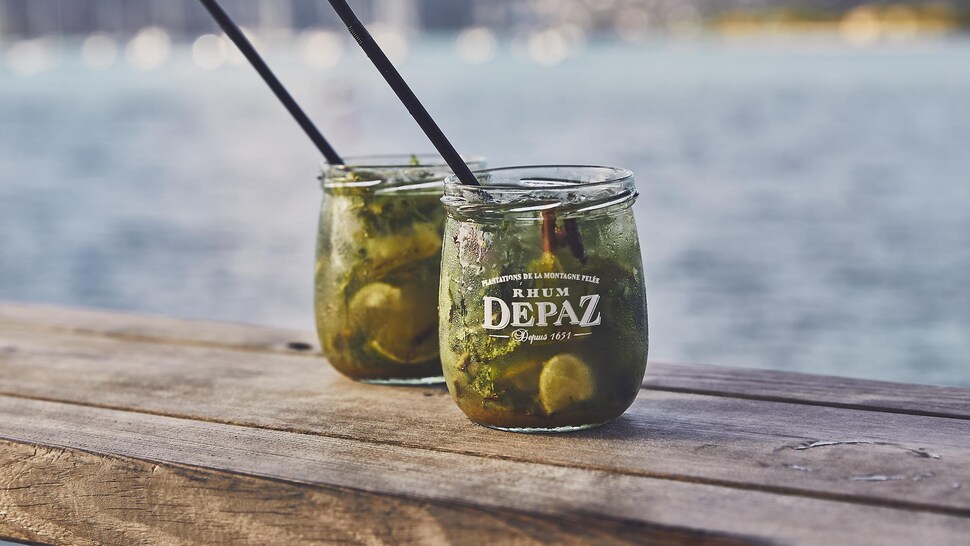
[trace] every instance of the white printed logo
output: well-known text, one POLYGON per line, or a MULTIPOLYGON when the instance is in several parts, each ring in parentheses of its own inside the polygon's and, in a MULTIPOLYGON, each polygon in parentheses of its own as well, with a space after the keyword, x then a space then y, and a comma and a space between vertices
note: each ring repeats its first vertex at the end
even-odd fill
MULTIPOLYGON (((577 331, 577 329, 589 329, 602 323, 602 315, 599 309, 601 298, 600 294, 588 294, 571 298, 570 287, 545 287, 541 288, 513 288, 511 302, 496 296, 484 296, 483 302, 484 314, 482 325, 484 329, 497 332, 490 337, 509 338, 517 342, 550 342, 563 341, 575 336, 591 335, 591 331, 577 331), (507 335, 496 333, 509 327, 516 328, 507 335)), ((482 282, 487 286, 495 284, 523 280, 523 274, 499 277, 482 282)), ((599 278, 575 275, 568 279, 598 284, 599 278)))
MULTIPOLYGON (((509 303, 497 297, 485 296, 484 301, 485 312, 483 327, 489 330, 502 330, 509 326, 521 327, 538 326, 542 327, 551 325, 558 326, 565 324, 587 327, 599 325, 603 319, 597 309, 600 299, 598 294, 583 296, 579 300, 578 310, 582 313, 581 317, 577 310, 569 300, 564 300, 561 305, 548 301, 514 301, 509 303)), ((568 288, 556 289, 563 292, 568 296, 568 288)), ((523 292, 517 288, 515 292, 523 292)))

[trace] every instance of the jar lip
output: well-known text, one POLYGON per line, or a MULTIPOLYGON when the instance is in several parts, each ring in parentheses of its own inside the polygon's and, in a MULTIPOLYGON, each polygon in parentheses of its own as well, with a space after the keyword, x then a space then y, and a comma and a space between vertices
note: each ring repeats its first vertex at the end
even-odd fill
POLYGON ((554 209, 563 215, 590 215, 619 206, 631 206, 638 196, 632 171, 622 168, 593 165, 529 165, 478 170, 473 172, 481 185, 476 186, 463 184, 454 174, 446 179, 442 202, 449 214, 456 218, 504 218, 513 217, 531 221, 544 211, 554 209))
POLYGON ((545 178, 522 176, 515 183, 504 180, 497 182, 489 180, 487 184, 476 186, 464 185, 454 173, 445 178, 445 185, 447 189, 460 191, 459 188, 466 188, 471 190, 530 191, 539 190, 543 191, 570 190, 606 187, 613 185, 632 185, 634 176, 631 170, 617 167, 582 164, 549 164, 545 165, 533 165, 513 166, 474 170, 473 173, 481 183, 483 178, 493 174, 506 174, 520 170, 524 175, 530 172, 539 174, 562 170, 567 170, 608 173, 600 179, 587 179, 545 178))
MULTIPOLYGON (((426 167, 433 168, 450 168, 440 155, 433 153, 394 153, 392 154, 372 154, 352 156, 346 156, 344 164, 334 164, 324 161, 321 166, 324 171, 331 169, 386 169, 390 170, 426 167), (411 163, 413 158, 417 158, 418 164, 411 163)), ((462 159, 474 170, 483 168, 486 160, 484 156, 461 154, 462 159)))
MULTIPOLYGON (((324 192, 345 192, 365 194, 374 193, 435 193, 439 195, 443 192, 444 178, 451 173, 451 169, 439 155, 429 153, 425 154, 390 154, 355 156, 347 157, 344 164, 335 164, 323 163, 319 179, 324 192), (417 164, 411 160, 417 159, 417 164)), ((484 158, 480 156, 462 156, 468 163, 482 169, 486 166, 484 158)))

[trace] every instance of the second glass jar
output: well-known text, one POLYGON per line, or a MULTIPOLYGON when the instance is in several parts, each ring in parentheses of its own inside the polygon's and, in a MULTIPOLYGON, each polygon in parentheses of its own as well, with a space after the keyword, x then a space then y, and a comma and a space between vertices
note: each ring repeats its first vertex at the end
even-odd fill
MULTIPOLYGON (((344 375, 360 381, 390 384, 416 384, 442 382, 442 376, 439 356, 437 302, 441 244, 445 212, 440 202, 444 178, 451 173, 440 157, 432 155, 390 155, 349 158, 346 165, 326 165, 321 176, 323 192, 318 232, 315 280, 315 310, 317 329, 323 352, 333 366, 344 375)), ((479 158, 468 158, 474 169, 485 166, 479 158)))

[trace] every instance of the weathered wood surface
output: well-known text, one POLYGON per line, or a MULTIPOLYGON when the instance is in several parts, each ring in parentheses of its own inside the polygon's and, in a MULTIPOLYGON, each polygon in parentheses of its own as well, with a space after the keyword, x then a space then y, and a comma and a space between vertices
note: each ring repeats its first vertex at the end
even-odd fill
MULTIPOLYGON (((534 519, 545 516, 551 531, 561 527, 561 537, 590 538, 588 530, 607 538, 614 529, 620 533, 615 542, 647 540, 651 526, 669 530, 704 530, 708 536, 741 541, 768 535, 817 543, 831 535, 833 525, 854 544, 865 543, 876 529, 905 539, 911 544, 933 537, 937 531, 970 532, 966 518, 768 493, 626 475, 608 471, 516 461, 253 428, 38 401, 0 398, 10 435, 33 444, 60 446, 68 443, 73 449, 150 461, 166 467, 176 465, 217 470, 293 484, 317 484, 328 490, 364 491, 407 500, 417 498, 466 512, 510 511, 534 519), (823 518, 828 525, 818 525, 812 518, 823 518)), ((66 528, 72 526, 72 495, 52 494, 63 499, 49 507, 23 486, 46 484, 48 493, 75 488, 95 497, 98 507, 83 503, 96 519, 110 524, 117 517, 116 530, 124 532, 128 509, 145 513, 157 509, 151 499, 180 507, 193 503, 192 495, 178 489, 145 493, 114 481, 140 480, 144 487, 151 487, 152 471, 143 467, 140 472, 94 472, 85 479, 72 475, 76 450, 61 464, 57 455, 42 451, 4 466, 20 476, 6 492, 7 499, 21 497, 8 512, 14 521, 48 522, 53 519, 66 528), (36 471, 44 467, 61 469, 59 475, 36 471), (134 497, 137 503, 112 497, 120 493, 134 497), (122 514, 111 511, 101 516, 106 502, 122 514)), ((365 534, 370 527, 392 526, 379 511, 369 510, 339 525, 348 535, 359 525, 365 534)), ((308 514, 307 508, 293 502, 269 508, 275 514, 308 514)), ((477 543, 479 529, 462 524, 451 531, 468 532, 477 543)), ((224 501, 239 519, 245 518, 248 509, 224 501)), ((274 485, 251 485, 269 496, 274 485)), ((204 514, 209 501, 192 511, 204 514)), ((551 533, 550 542, 560 542, 560 533, 551 533)))
POLYGON ((337 376, 320 358, 286 348, 290 341, 306 342, 309 336, 286 331, 4 303, 0 309, 0 537, 53 543, 314 542, 387 543, 698 543, 965 544, 970 532, 970 390, 946 388, 934 399, 924 399, 939 388, 784 374, 772 385, 772 372, 669 365, 649 367, 647 386, 627 415, 608 427, 565 436, 525 436, 497 432, 469 424, 442 388, 382 388, 357 384, 337 376), (690 390, 690 376, 696 376, 700 394, 690 390))
MULTIPOLYGON (((970 419, 970 400, 966 389, 928 385, 907 385, 903 389, 896 383, 786 372, 679 363, 652 362, 643 386, 649 389, 777 401, 784 401, 840 407, 970 419)), ((143 340, 301 354, 317 359, 318 342, 312 332, 299 331, 205 321, 194 321, 100 310, 64 308, 30 303, 0 302, 0 325, 13 324, 126 339, 143 340)))
POLYGON ((780 401, 879 411, 895 411, 908 414, 970 419, 970 399, 965 388, 925 385, 906 385, 902 387, 897 383, 841 378, 792 372, 735 368, 681 363, 675 365, 661 364, 645 379, 644 386, 650 389, 708 394, 761 400, 780 401))
POLYGON ((162 340, 167 343, 224 346, 240 349, 295 352, 312 352, 318 349, 317 337, 312 333, 240 324, 180 319, 168 317, 90 309, 79 309, 29 303, 0 302, 0 329, 7 325, 32 325, 69 332, 113 337, 132 340, 162 340))
MULTIPOLYGON (((0 494, 0 501, 9 508, 3 513, 3 530, 15 540, 68 544, 214 544, 229 543, 274 544, 334 543, 347 544, 583 544, 641 544, 645 527, 657 543, 674 544, 697 538, 696 531, 568 514, 555 517, 508 510, 494 510, 480 504, 431 502, 404 495, 368 493, 360 488, 344 488, 327 483, 305 483, 286 477, 279 479, 240 473, 235 464, 230 473, 207 466, 147 461, 137 458, 100 455, 74 449, 39 447, 0 440, 0 463, 17 476, 0 494), (78 496, 95 502, 76 502, 78 496)), ((742 545, 742 539, 702 533, 705 544, 742 545)), ((370 468, 378 477, 388 469, 370 468)), ((295 460, 295 468, 304 468, 305 460, 295 460)), ((936 523, 943 518, 929 518, 925 523, 936 523)))

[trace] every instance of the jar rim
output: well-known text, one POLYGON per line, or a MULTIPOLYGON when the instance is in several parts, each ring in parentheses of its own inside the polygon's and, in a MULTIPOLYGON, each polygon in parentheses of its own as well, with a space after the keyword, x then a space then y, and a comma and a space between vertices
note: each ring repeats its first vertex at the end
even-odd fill
POLYGON ((632 185, 634 176, 632 171, 624 168, 607 166, 583 164, 544 164, 501 167, 473 170, 474 174, 481 184, 483 178, 498 174, 507 175, 516 171, 526 173, 530 171, 545 172, 567 170, 591 172, 598 171, 606 175, 595 179, 574 179, 530 177, 525 176, 519 177, 517 183, 508 182, 516 177, 507 176, 501 181, 497 183, 491 180, 480 186, 464 185, 454 173, 445 178, 446 188, 456 188, 510 190, 517 190, 568 191, 580 188, 593 188, 614 185, 632 185))
MULTIPOLYGON (((386 169, 390 170, 420 167, 441 168, 450 168, 446 161, 438 154, 430 152, 417 153, 367 154, 366 155, 346 156, 344 164, 336 164, 323 161, 322 166, 323 170, 338 168, 363 169, 386 169), (415 157, 418 161, 417 166, 412 161, 415 157)), ((461 158, 474 170, 483 168, 486 160, 484 156, 462 154, 461 158)))
POLYGON ((523 219, 536 218, 542 211, 555 209, 564 215, 579 215, 598 214, 617 206, 631 206, 638 196, 632 171, 623 168, 593 165, 530 165, 493 168, 472 171, 481 184, 477 186, 464 184, 454 175, 446 178, 442 202, 449 214, 455 217, 498 218, 513 216, 523 219))
MULTIPOLYGON (((323 163, 321 173, 319 177, 322 189, 326 192, 383 193, 435 193, 439 195, 443 192, 444 180, 451 173, 451 169, 440 156, 432 153, 424 154, 390 154, 351 156, 347 157, 344 164, 323 163)), ((480 156, 462 156, 465 161, 479 168, 485 168, 485 159, 480 156)))

